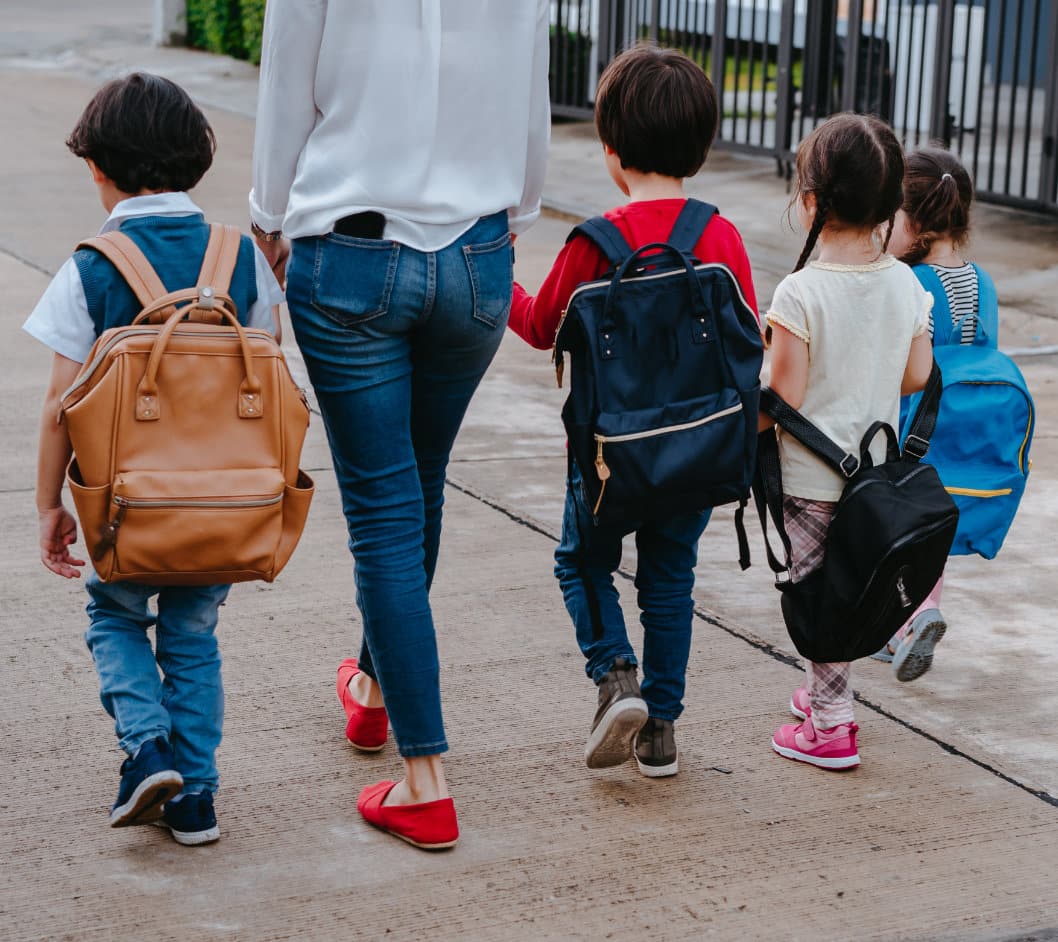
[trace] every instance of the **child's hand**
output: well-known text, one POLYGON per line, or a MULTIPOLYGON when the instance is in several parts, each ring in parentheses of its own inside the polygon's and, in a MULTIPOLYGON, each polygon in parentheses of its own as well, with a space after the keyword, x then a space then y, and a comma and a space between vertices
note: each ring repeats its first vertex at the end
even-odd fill
POLYGON ((79 567, 85 566, 85 561, 71 556, 69 546, 77 541, 77 526, 75 518, 61 505, 55 508, 39 511, 41 561, 51 571, 66 578, 80 578, 79 567))

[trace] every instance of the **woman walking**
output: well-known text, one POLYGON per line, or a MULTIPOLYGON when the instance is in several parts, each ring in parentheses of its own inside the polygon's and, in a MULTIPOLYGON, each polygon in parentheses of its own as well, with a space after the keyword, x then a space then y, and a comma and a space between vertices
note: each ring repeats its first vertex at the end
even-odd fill
POLYGON ((287 273, 287 299, 294 330, 322 411, 348 528, 364 634, 360 654, 338 668, 338 694, 347 716, 346 738, 365 752, 382 748, 390 724, 405 765, 405 779, 364 788, 357 807, 368 822, 427 850, 453 846, 459 833, 440 758, 447 747, 442 718, 436 641, 428 594, 438 554, 446 463, 466 409, 503 336, 512 292, 512 237, 538 216, 549 135, 547 2, 458 0, 270 0, 266 14, 250 208, 254 234, 277 274, 287 273))

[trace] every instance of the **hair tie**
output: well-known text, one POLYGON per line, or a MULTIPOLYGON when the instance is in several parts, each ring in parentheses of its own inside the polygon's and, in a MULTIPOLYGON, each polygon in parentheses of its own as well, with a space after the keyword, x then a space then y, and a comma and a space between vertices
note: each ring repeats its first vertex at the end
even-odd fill
POLYGON ((948 180, 952 180, 953 178, 951 173, 946 172, 942 174, 941 181, 943 182, 948 180))

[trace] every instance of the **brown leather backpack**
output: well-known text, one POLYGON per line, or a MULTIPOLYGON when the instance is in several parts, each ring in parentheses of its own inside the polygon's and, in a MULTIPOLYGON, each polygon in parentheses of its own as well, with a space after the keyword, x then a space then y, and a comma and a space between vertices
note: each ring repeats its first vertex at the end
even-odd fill
POLYGON ((290 558, 302 531, 313 492, 313 481, 298 468, 310 416, 304 395, 291 376, 277 341, 269 332, 241 327, 228 292, 241 238, 236 227, 212 226, 197 286, 169 293, 134 241, 116 231, 80 243, 107 256, 131 287, 144 309, 130 326, 107 329, 98 339, 77 378, 62 398, 60 421, 66 420, 75 455, 67 475, 88 550, 99 578, 163 585, 207 585, 261 579, 271 582, 290 558))

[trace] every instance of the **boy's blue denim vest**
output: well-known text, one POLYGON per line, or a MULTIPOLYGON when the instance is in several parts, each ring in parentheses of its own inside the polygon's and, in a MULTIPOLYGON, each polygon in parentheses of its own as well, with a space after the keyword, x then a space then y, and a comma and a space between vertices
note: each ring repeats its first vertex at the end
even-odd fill
MULTIPOLYGON (((144 216, 127 219, 120 226, 120 231, 132 239, 151 263, 167 290, 173 291, 195 286, 209 235, 209 227, 201 214, 185 216, 144 216)), ((98 335, 109 328, 129 325, 143 308, 132 290, 110 262, 93 249, 81 249, 73 255, 84 290, 87 305, 98 335)), ((243 235, 229 293, 236 306, 240 323, 246 324, 249 310, 257 298, 253 242, 243 235)))

